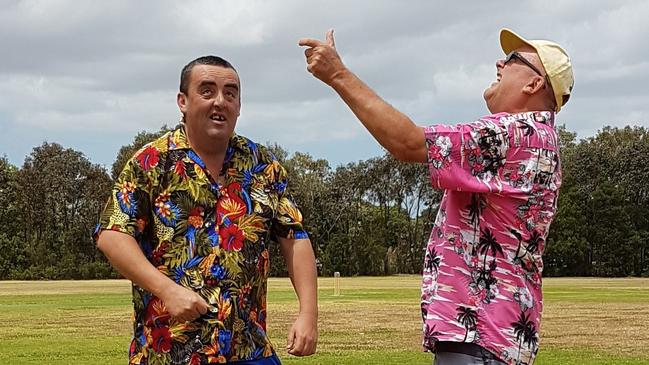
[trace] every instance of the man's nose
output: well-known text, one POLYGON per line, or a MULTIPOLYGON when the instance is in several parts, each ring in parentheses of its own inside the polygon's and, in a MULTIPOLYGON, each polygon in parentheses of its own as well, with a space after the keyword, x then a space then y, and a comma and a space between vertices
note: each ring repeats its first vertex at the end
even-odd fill
POLYGON ((497 69, 503 68, 505 65, 504 59, 500 59, 496 61, 496 65, 497 69))
POLYGON ((222 92, 218 92, 215 97, 214 100, 214 105, 219 106, 223 106, 225 103, 225 96, 222 92))

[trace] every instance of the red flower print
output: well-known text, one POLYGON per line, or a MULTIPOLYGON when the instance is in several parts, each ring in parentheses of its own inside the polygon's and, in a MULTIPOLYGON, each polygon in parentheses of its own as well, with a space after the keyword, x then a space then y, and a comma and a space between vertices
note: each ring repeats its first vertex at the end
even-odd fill
POLYGON ((164 303, 158 298, 154 297, 147 305, 145 315, 145 324, 148 326, 165 326, 169 323, 170 315, 166 310, 164 303))
POLYGON ((131 342, 129 350, 129 354, 131 355, 135 354, 136 348, 137 343, 135 339, 134 338, 131 342))
POLYGON ((469 302, 468 304, 473 307, 477 307, 478 302, 476 298, 473 296, 471 296, 468 301, 469 302))
POLYGON ((169 227, 175 225, 177 219, 181 212, 180 208, 175 204, 169 200, 170 196, 169 192, 163 192, 156 198, 155 203, 155 212, 165 225, 169 227))
POLYGON ((439 146, 432 146, 430 149, 430 154, 431 158, 437 160, 442 160, 441 149, 439 146))
POLYGON ((120 188, 120 192, 122 193, 122 201, 125 203, 130 203, 130 200, 128 200, 128 194, 134 192, 136 188, 135 184, 132 183, 132 182, 127 181, 123 182, 120 188))
POLYGON ((242 309, 246 307, 249 303, 250 299, 250 294, 252 289, 250 285, 251 284, 245 284, 239 291, 239 308, 242 309))
POLYGON ((244 240, 244 233, 240 230, 236 224, 231 224, 230 226, 221 228, 219 231, 220 239, 221 237, 220 244, 221 248, 230 251, 230 250, 239 251, 242 249, 244 240))
POLYGON ((186 179, 187 178, 186 169, 185 163, 181 160, 178 160, 175 165, 174 168, 174 172, 178 175, 184 179, 186 179))
POLYGON ((205 284, 209 287, 214 287, 218 284, 218 280, 216 278, 212 277, 207 277, 205 280, 205 284))
POLYGON ((520 177, 520 176, 517 170, 512 170, 512 171, 509 176, 510 180, 515 181, 517 181, 520 177))
POLYGON ((537 205, 531 205, 528 210, 526 216, 526 218, 531 218, 535 220, 538 220, 539 215, 541 211, 541 207, 537 205))
POLYGON ((478 296, 480 299, 480 300, 484 302, 487 296, 487 294, 486 289, 485 291, 484 289, 479 292, 478 296))
POLYGON ((171 333, 167 327, 158 327, 151 330, 152 344, 152 349, 156 352, 161 353, 169 353, 172 347, 172 342, 171 333))
POLYGON ((142 168, 146 171, 152 168, 157 166, 159 162, 159 154, 160 154, 159 150, 152 146, 150 146, 145 149, 136 157, 140 164, 142 168))
POLYGON ((203 224, 203 208, 199 206, 192 209, 189 214, 188 221, 189 224, 196 228, 200 228, 203 224))
POLYGON ((227 217, 230 221, 237 222, 235 221, 246 213, 246 206, 244 201, 241 197, 241 185, 237 182, 233 182, 224 189, 221 190, 222 197, 217 204, 217 214, 220 225, 227 217))
POLYGON ((201 364, 201 360, 199 355, 197 353, 193 353, 190 359, 189 365, 199 365, 201 364))
POLYGON ((153 251, 152 256, 152 263, 156 266, 161 265, 162 263, 162 259, 164 255, 167 251, 170 245, 167 241, 163 241, 165 242, 160 243, 157 248, 153 251))

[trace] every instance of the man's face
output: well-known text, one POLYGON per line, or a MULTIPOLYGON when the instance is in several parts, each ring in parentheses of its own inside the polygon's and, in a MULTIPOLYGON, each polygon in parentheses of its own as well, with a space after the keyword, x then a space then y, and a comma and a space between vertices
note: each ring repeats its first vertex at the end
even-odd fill
MULTIPOLYGON (((503 59, 496 61, 497 75, 497 79, 485 90, 483 95, 488 108, 492 113, 505 112, 515 112, 514 108, 524 95, 522 91, 525 85, 529 82, 531 77, 539 76, 535 70, 518 59, 514 57, 507 64, 503 59)), ((543 67, 534 49, 528 46, 524 46, 515 50, 519 56, 524 58, 544 74, 543 67)))
POLYGON ((184 115, 186 126, 191 131, 193 140, 200 143, 199 140, 208 141, 227 141, 233 132, 240 112, 240 85, 239 78, 235 70, 219 66, 207 65, 196 65, 191 70, 187 93, 179 93, 177 100, 179 108, 184 115))

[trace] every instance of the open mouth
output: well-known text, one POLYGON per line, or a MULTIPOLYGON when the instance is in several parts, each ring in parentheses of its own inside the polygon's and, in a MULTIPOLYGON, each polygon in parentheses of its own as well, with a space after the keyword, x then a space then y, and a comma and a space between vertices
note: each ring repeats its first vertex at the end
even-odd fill
POLYGON ((225 116, 221 114, 215 113, 216 114, 212 114, 210 118, 212 120, 222 122, 226 121, 226 120, 225 116))
POLYGON ((500 82, 502 75, 499 73, 497 73, 497 75, 496 82, 500 82))

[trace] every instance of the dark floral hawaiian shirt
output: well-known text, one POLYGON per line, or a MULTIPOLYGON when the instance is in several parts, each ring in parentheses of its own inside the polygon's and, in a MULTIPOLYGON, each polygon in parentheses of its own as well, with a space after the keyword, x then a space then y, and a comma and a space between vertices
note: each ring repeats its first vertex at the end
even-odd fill
POLYGON ((235 134, 230 139, 223 168, 224 184, 220 185, 207 174, 205 165, 188 144, 183 127, 179 127, 145 146, 132 157, 118 178, 95 233, 96 238, 103 229, 123 232, 134 237, 149 261, 163 273, 180 285, 194 290, 217 310, 192 322, 179 322, 168 314, 162 301, 137 285, 133 284, 134 322, 134 335, 130 348, 130 364, 191 364, 218 363, 256 359, 272 355, 274 351, 266 333, 266 284, 269 271, 268 246, 272 238, 307 238, 302 226, 302 216, 287 191, 286 171, 268 150, 246 138, 235 134))

